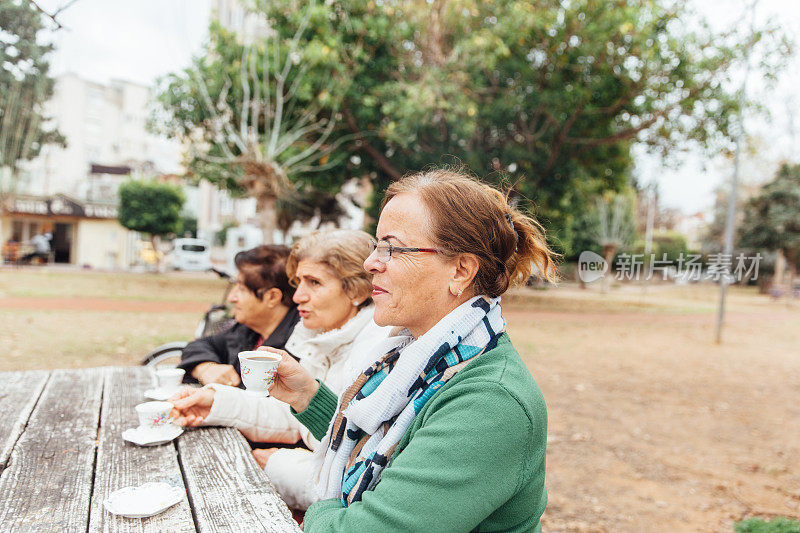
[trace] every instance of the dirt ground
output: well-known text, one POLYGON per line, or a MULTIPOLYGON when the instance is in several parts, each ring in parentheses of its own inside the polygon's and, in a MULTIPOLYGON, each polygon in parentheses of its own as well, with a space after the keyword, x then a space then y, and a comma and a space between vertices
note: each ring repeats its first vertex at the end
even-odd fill
POLYGON ((0 268, 0 371, 138 364, 150 350, 166 342, 191 340, 196 326, 207 308, 220 299, 226 284, 212 275, 175 273, 168 275, 90 272, 34 267, 30 268, 0 268))
MULTIPOLYGON (((504 298, 504 311, 510 335, 545 395, 549 414, 547 483, 550 499, 543 521, 545 531, 732 531, 733 522, 753 516, 800 516, 800 303, 775 302, 746 288, 730 290, 723 344, 713 343, 718 288, 711 286, 616 287, 607 295, 566 285, 544 291, 523 289, 504 298)), ((0 270, 0 370, 136 364, 149 347, 172 340, 188 340, 203 310, 220 296, 224 284, 207 276, 75 273, 0 270)))
POLYGON ((547 487, 551 498, 542 523, 546 531, 732 531, 735 521, 754 516, 800 517, 800 305, 788 307, 746 290, 731 290, 723 344, 714 344, 717 288, 709 287, 639 289, 631 287, 604 297, 600 293, 569 288, 518 295, 505 307, 510 333, 545 395, 549 414, 547 487))

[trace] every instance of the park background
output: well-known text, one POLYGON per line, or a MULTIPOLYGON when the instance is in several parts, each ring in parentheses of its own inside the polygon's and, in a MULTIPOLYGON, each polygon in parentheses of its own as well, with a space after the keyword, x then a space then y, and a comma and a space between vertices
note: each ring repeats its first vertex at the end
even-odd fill
POLYGON ((371 228, 382 191, 397 176, 432 165, 461 166, 505 188, 517 203, 536 214, 564 259, 559 286, 530 285, 503 298, 510 333, 546 397, 550 418, 547 482, 551 500, 542 522, 549 531, 754 530, 770 519, 774 531, 798 531, 800 514, 800 371, 800 318, 794 278, 800 250, 800 175, 795 134, 798 8, 793 2, 541 1, 530 2, 416 1, 284 2, 67 2, 0 0, 0 187, 2 240, 28 241, 36 232, 57 231, 71 246, 48 266, 4 265, 0 272, 0 370, 138 364, 149 350, 166 341, 189 340, 201 315, 223 292, 225 283, 206 273, 167 272, 158 255, 177 236, 197 234, 215 245, 214 262, 224 268, 231 257, 228 228, 257 228, 263 240, 288 242, 316 228, 334 225, 371 228), (678 269, 641 279, 616 279, 613 267, 634 254, 679 265, 682 257, 698 255, 707 268, 699 278, 685 278, 678 269), (709 272, 722 255, 761 255, 757 280, 732 280, 709 272), (580 283, 575 261, 586 249, 602 255, 613 268, 602 281, 580 283), (727 287, 725 313, 718 339, 720 291, 727 287), (729 218, 732 178, 736 209, 729 218))

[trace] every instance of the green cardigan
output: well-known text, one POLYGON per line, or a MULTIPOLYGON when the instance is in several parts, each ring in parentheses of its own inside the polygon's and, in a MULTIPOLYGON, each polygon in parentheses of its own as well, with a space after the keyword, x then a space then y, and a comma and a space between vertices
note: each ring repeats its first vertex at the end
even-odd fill
MULTIPOLYGON (((314 503, 306 512, 303 526, 305 533, 327 532, 500 531, 518 532, 541 531, 540 518, 546 506, 547 496, 544 484, 547 423, 546 406, 541 392, 507 336, 503 334, 495 347, 474 359, 439 390, 425 405, 399 443, 398 449, 374 490, 364 492, 362 500, 344 508, 337 498, 314 503)), ((323 437, 335 412, 338 397, 322 384, 306 410, 295 415, 319 440, 323 437)))

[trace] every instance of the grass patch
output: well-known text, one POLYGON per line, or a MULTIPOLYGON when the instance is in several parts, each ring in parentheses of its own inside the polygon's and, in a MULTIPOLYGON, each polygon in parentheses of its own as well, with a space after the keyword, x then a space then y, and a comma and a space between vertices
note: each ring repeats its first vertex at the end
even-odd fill
POLYGON ((800 522, 786 517, 778 517, 770 521, 766 521, 759 518, 753 518, 736 523, 733 530, 737 533, 800 533, 800 522))

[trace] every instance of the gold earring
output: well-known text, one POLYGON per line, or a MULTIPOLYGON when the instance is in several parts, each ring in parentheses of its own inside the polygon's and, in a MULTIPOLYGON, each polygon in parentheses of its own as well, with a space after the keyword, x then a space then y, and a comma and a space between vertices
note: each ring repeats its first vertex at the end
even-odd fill
POLYGON ((457 297, 461 297, 464 289, 462 288, 458 290, 457 297))

